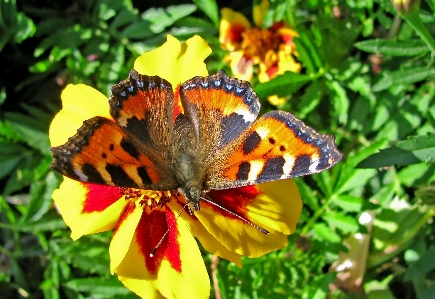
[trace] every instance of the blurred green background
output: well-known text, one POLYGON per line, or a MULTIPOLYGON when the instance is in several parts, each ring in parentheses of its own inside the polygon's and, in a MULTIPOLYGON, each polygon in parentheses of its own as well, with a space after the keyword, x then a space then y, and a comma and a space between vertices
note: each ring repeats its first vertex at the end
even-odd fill
MULTIPOLYGON (((274 108, 265 98, 276 93, 287 99, 278 109, 290 111, 320 132, 334 135, 345 158, 330 171, 296 180, 305 206, 296 233, 289 237, 289 247, 256 259, 243 258, 243 269, 221 259, 215 270, 211 268, 212 255, 202 250, 206 265, 216 283, 211 292, 211 298, 400 298, 435 299, 434 191, 435 125, 435 71, 434 66, 435 0, 422 0, 419 10, 417 1, 409 1, 414 8, 400 16, 389 0, 278 0, 272 1, 263 26, 283 19, 300 34, 294 40, 302 70, 300 74, 287 73, 265 83, 251 82, 263 102, 263 112, 274 108)), ((137 56, 162 44, 170 33, 182 41, 196 34, 207 40, 214 52, 206 61, 211 74, 223 68, 230 74, 230 68, 222 61, 226 54, 219 42, 220 8, 229 7, 252 19, 252 3, 240 0, 216 2, 212 0, 174 1, 87 0, 75 1, 0 0, 0 298, 138 298, 110 274, 108 248, 111 232, 84 237, 75 242, 71 241, 68 230, 53 204, 51 195, 61 181, 61 176, 50 170, 51 157, 47 132, 53 117, 61 109, 60 94, 67 83, 85 83, 109 95, 110 86, 126 78, 137 56)))

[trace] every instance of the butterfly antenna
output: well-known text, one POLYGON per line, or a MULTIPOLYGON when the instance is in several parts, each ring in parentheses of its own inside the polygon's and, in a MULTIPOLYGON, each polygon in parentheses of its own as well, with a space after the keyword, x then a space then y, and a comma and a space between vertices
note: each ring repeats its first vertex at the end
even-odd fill
POLYGON ((158 243, 151 252, 150 255, 150 257, 153 257, 155 253, 167 235, 173 226, 175 224, 182 213, 188 205, 190 203, 186 203, 183 207, 173 223, 170 225, 158 243))
POLYGON ((238 218, 243 221, 252 226, 261 232, 265 234, 270 234, 270 232, 265 229, 258 226, 248 220, 237 214, 214 202, 210 199, 206 197, 202 197, 201 195, 201 199, 213 205, 238 218))

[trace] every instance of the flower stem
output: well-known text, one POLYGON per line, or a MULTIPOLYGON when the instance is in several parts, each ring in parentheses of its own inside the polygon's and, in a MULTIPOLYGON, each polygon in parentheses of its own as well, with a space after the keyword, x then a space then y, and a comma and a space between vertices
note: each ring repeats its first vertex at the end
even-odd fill
POLYGON ((413 12, 414 13, 401 15, 401 16, 415 31, 420 37, 430 50, 433 53, 435 53, 435 41, 424 25, 420 18, 418 9, 417 9, 413 12))

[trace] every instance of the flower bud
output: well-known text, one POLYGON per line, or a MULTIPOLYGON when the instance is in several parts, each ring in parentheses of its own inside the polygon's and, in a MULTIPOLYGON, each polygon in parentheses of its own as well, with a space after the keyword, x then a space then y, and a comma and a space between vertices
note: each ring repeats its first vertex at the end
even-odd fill
POLYGON ((391 0, 392 3, 399 15, 404 15, 411 14, 419 8, 420 4, 420 0, 391 0))

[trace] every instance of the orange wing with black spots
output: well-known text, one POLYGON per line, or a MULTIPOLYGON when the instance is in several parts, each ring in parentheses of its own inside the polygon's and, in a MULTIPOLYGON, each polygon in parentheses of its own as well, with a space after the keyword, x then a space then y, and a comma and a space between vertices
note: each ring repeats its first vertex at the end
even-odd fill
POLYGON ((215 165, 210 168, 214 170, 208 174, 207 188, 220 189, 250 185, 265 182, 311 174, 320 172, 330 168, 342 159, 342 155, 336 147, 333 136, 319 134, 305 124, 290 113, 282 111, 271 111, 260 118, 231 145, 223 160, 217 160, 215 165))
POLYGON ((113 186, 162 190, 169 190, 176 189, 177 185, 167 169, 163 169, 166 164, 158 164, 143 153, 142 147, 133 140, 116 124, 112 121, 101 117, 95 117, 84 122, 83 126, 78 130, 77 134, 70 138, 66 144, 51 149, 54 157, 52 168, 58 171, 64 175, 79 181, 113 186))
POLYGON ((173 125, 172 121, 175 107, 175 100, 171 84, 167 81, 157 76, 148 76, 138 74, 135 70, 131 70, 128 78, 112 87, 112 95, 109 100, 110 109, 110 113, 116 122, 131 138, 144 145, 148 151, 153 151, 153 154, 161 155, 163 159, 167 160, 167 148, 172 143, 173 131, 173 125))
POLYGON ((260 108, 260 103, 257 96, 250 86, 248 82, 230 78, 226 75, 224 71, 217 72, 217 74, 205 77, 195 77, 182 84, 180 88, 180 98, 186 117, 194 129, 200 142, 200 157, 201 165, 208 166, 212 157, 223 148, 239 137, 257 118, 260 108))

